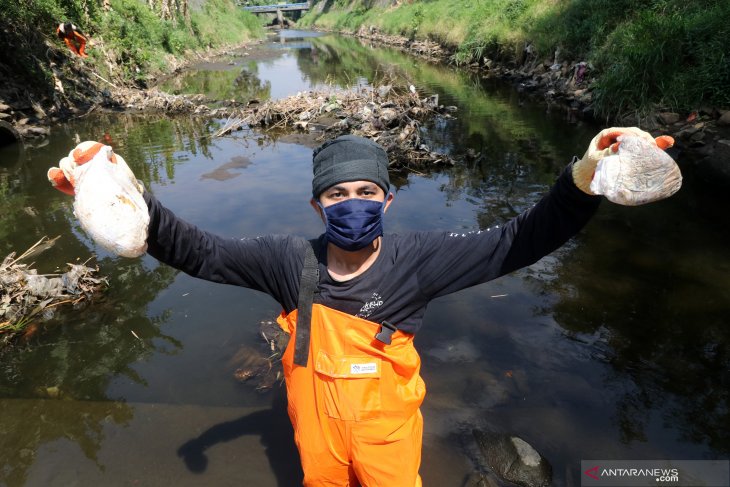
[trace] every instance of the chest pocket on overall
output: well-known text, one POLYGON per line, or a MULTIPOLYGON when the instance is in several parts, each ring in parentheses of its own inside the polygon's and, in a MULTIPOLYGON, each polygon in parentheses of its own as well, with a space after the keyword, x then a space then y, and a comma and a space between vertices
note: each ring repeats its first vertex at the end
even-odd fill
POLYGON ((379 417, 382 409, 381 398, 381 384, 382 362, 381 358, 373 356, 352 356, 332 355, 323 350, 319 350, 316 355, 315 370, 320 378, 319 382, 326 412, 331 417, 344 420, 357 421, 362 421, 379 417))

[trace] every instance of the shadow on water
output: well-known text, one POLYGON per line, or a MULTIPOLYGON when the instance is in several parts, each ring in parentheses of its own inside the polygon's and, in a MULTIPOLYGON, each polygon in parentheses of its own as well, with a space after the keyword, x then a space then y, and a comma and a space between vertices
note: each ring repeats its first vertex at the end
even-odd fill
MULTIPOLYGON (((134 459, 151 482, 159 471, 185 485, 209 481, 208 475, 234 475, 238 465, 223 469, 216 454, 228 446, 252 461, 260 485, 295 485, 301 478, 282 391, 263 397, 234 383, 226 364, 240 346, 257 344, 257 322, 278 312, 276 303, 254 292, 196 281, 154 261, 115 259, 93 244, 74 220, 71 201, 49 190, 44 172, 81 139, 99 140, 105 133, 146 186, 178 215, 206 229, 235 238, 278 232, 315 236, 322 225, 308 206, 312 151, 291 134, 243 131, 221 140, 209 136, 224 121, 104 113, 57 128, 46 147, 28 150, 17 162, 0 164, 0 252, 25 249, 44 235, 64 237, 35 263, 40 271, 96 253, 101 270, 112 281, 103 298, 82 310, 63 310, 36 335, 0 355, 0 400, 17 405, 0 417, 0 453, 7 460, 0 471, 0 484, 21 485, 54 454, 86 473, 82 460, 91 459, 96 480, 126 475, 126 459, 108 453, 130 449, 139 434, 160 448, 148 459, 134 459), (82 459, 53 452, 61 439, 79 445, 82 459), (147 430, 146 414, 165 423, 147 430), (78 409, 78 401, 99 402, 78 409), (266 456, 254 456, 262 444, 266 456)), ((691 168, 682 162, 685 187, 671 200, 634 209, 604 203, 590 224, 569 245, 539 263, 497 281, 434 301, 417 339, 428 389, 423 474, 425 485, 457 485, 473 466, 462 464, 464 435, 474 426, 495 427, 524 437, 553 462, 556 485, 570 485, 580 458, 717 458, 730 453, 728 434, 730 260, 724 208, 693 179, 691 168)), ((514 90, 471 74, 415 60, 395 50, 375 48, 358 40, 324 36, 277 40, 269 56, 192 71, 168 83, 181 92, 204 92, 224 98, 261 99, 305 90, 369 84, 382 79, 416 86, 423 95, 438 94, 440 104, 458 106, 457 116, 422 127, 424 143, 462 158, 457 165, 398 176, 396 201, 388 212, 386 232, 483 229, 501 223, 533 205, 573 155, 581 152, 598 128, 527 100, 514 90)))
POLYGON ((278 487, 301 485, 303 478, 298 452, 293 439, 294 433, 288 419, 286 396, 282 389, 276 389, 273 394, 273 403, 271 409, 255 412, 234 420, 214 425, 196 437, 186 442, 178 448, 177 453, 191 472, 198 474, 205 472, 208 465, 207 450, 219 444, 229 442, 246 435, 259 436, 272 472, 276 477, 278 487))

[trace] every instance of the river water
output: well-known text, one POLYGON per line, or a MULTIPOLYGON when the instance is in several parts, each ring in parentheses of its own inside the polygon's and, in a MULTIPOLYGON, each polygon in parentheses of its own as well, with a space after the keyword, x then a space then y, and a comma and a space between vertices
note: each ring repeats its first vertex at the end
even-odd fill
MULTIPOLYGON (((258 324, 275 316, 280 308, 271 298, 253 291, 196 280, 148 258, 117 259, 94 244, 73 218, 71 199, 49 188, 44 173, 75 145, 74 138, 99 140, 106 133, 148 189, 182 218, 226 237, 287 233, 315 237, 323 225, 309 206, 312 150, 294 138, 246 130, 222 139, 210 134, 225 121, 119 113, 90 115, 54 128, 47 144, 18 154, 4 148, 0 160, 0 254, 24 250, 43 236, 61 236, 57 244, 34 261, 41 273, 92 256, 111 283, 103 298, 84 308, 60 310, 36 332, 0 353, 0 484, 10 486, 85 485, 297 485, 301 478, 281 386, 265 394, 235 380, 236 354, 245 346, 259 347, 258 324)), ((426 486, 460 486, 476 467, 472 428, 490 429, 523 437, 553 464, 554 485, 579 485, 581 459, 719 459, 729 457, 730 236, 726 199, 707 190, 689 162, 680 161, 686 180, 683 189, 669 200, 633 209, 605 202, 588 226, 566 246, 527 269, 433 302, 416 342, 429 392, 422 410, 425 417, 423 477, 426 486)), ((580 155, 599 127, 570 120, 562 111, 525 99, 511 87, 346 38, 291 31, 258 47, 184 73, 162 85, 167 89, 241 101, 282 97, 313 88, 330 89, 388 79, 417 86, 422 94, 439 94, 440 103, 459 107, 456 117, 423 128, 430 147, 462 156, 471 148, 483 157, 451 167, 394 176, 397 196, 386 217, 386 232, 433 230, 467 231, 499 224, 534 204, 573 155, 580 155)))

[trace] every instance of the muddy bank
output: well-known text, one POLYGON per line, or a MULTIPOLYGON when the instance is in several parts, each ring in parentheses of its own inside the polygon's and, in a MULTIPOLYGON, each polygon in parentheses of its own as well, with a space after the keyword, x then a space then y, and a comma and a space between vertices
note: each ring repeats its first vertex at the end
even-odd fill
MULTIPOLYGON (((677 142, 673 156, 682 153, 703 180, 722 186, 730 186, 730 111, 725 107, 702 106, 689 113, 676 113, 663 111, 659 108, 651 114, 642 117, 632 114, 613 120, 600 119, 595 113, 593 104, 595 76, 592 65, 585 61, 564 59, 558 48, 551 58, 539 58, 533 46, 527 44, 519 57, 509 56, 494 59, 486 57, 465 67, 487 78, 500 79, 511 83, 517 91, 531 98, 543 100, 550 110, 562 110, 570 123, 584 120, 602 125, 638 126, 657 136, 664 134, 673 136, 677 142)), ((340 30, 340 34, 354 36, 366 42, 398 48, 429 62, 451 63, 455 52, 452 46, 445 46, 429 40, 414 40, 404 36, 382 34, 375 26, 361 27, 356 32, 340 30)))
MULTIPOLYGON (((5 145, 16 142, 27 146, 43 145, 43 141, 49 134, 53 125, 84 116, 98 109, 160 111, 171 113, 195 112, 195 108, 204 101, 203 97, 176 97, 147 86, 152 83, 139 80, 135 82, 119 78, 107 79, 96 72, 87 60, 74 56, 49 42, 47 53, 48 65, 53 78, 53 88, 46 90, 43 85, 31 86, 11 78, 5 79, 0 89, 0 144, 5 145)), ((164 76, 149 76, 150 80, 160 81, 176 75, 191 65, 207 62, 224 54, 244 56, 251 47, 264 41, 255 41, 237 46, 227 46, 202 52, 189 53, 185 58, 169 58, 170 72, 164 76)), ((97 44, 94 49, 103 49, 103 44, 97 44)), ((110 71, 119 70, 118 66, 110 71)))
POLYGON ((339 32, 340 34, 349 35, 397 48, 433 62, 447 62, 454 53, 453 49, 430 40, 421 40, 413 39, 403 36, 384 34, 378 31, 376 27, 372 26, 367 27, 363 26, 356 32, 339 32))

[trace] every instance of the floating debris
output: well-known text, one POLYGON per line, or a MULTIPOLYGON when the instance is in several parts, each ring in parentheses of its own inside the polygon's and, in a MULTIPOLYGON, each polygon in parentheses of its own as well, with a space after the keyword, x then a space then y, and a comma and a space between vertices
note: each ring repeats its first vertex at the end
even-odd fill
POLYGON ((143 91, 124 89, 115 90, 114 98, 108 96, 105 104, 129 109, 161 111, 168 113, 186 113, 208 117, 227 118, 223 126, 212 136, 220 137, 245 128, 258 128, 266 131, 295 130, 320 143, 344 134, 354 134, 373 139, 387 150, 392 169, 416 170, 432 165, 453 165, 455 161, 450 156, 433 151, 421 140, 422 124, 438 119, 450 119, 457 107, 440 105, 438 95, 422 96, 414 85, 398 87, 388 83, 377 86, 339 90, 302 92, 286 98, 263 102, 252 100, 245 104, 234 100, 209 100, 203 95, 172 95, 153 88, 143 91), (209 104, 215 104, 219 108, 211 108, 209 104))
POLYGON ((105 278, 94 277, 99 270, 82 264, 69 264, 69 270, 62 274, 39 274, 27 264, 21 262, 37 255, 51 247, 59 237, 52 239, 44 237, 16 259, 15 252, 8 255, 0 265, 0 344, 6 344, 14 335, 37 329, 36 322, 48 319, 53 315, 53 308, 63 304, 76 305, 90 298, 108 284, 105 278))
MULTIPOLYGON (((142 90, 121 87, 114 90, 113 94, 107 91, 102 105, 130 110, 161 112, 169 114, 207 114, 211 109, 205 104, 212 102, 203 94, 170 94, 155 88, 142 90)), ((87 113, 91 112, 97 105, 93 105, 87 113)))
POLYGON ((229 118, 215 136, 224 136, 245 126, 262 128, 268 131, 278 129, 293 128, 316 135, 317 140, 322 142, 346 133, 368 137, 383 146, 388 153, 391 166, 395 169, 413 169, 430 165, 454 165, 452 157, 431 150, 421 139, 421 125, 437 117, 448 119, 455 108, 438 105, 438 95, 421 97, 415 87, 399 88, 389 85, 384 86, 328 92, 323 91, 301 92, 296 95, 246 107, 236 112, 227 111, 229 118))
POLYGON ((283 382, 283 370, 281 359, 289 340, 289 335, 282 330, 275 321, 261 321, 260 326, 260 333, 265 343, 258 347, 242 346, 228 362, 229 366, 234 369, 233 374, 234 378, 240 382, 253 385, 258 392, 265 392, 269 390, 275 385, 283 382))
POLYGON ((127 94, 126 102, 128 108, 140 108, 146 110, 154 110, 163 111, 167 113, 204 113, 208 111, 207 105, 202 104, 208 99, 203 95, 176 95, 163 92, 156 89, 149 89, 144 91, 132 91, 127 94))

